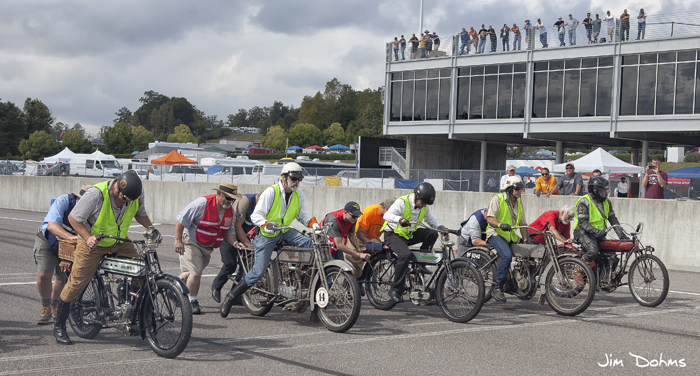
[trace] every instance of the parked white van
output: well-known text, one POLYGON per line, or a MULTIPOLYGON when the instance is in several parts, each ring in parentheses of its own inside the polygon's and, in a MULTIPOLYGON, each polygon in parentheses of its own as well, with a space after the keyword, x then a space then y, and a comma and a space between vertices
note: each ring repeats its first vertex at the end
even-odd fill
POLYGON ((72 176, 105 177, 114 177, 118 176, 123 172, 121 166, 115 157, 97 151, 92 154, 75 154, 71 157, 70 166, 70 172, 72 176))

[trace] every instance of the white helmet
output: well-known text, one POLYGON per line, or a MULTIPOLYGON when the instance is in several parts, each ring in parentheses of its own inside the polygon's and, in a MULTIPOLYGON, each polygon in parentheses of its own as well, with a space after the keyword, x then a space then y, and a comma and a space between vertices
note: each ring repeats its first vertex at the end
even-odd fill
POLYGON ((291 177, 294 178, 299 179, 303 179, 303 174, 302 167, 298 164, 294 162, 290 162, 285 164, 282 170, 281 175, 285 175, 286 174, 291 177))
POLYGON ((506 190, 514 188, 524 188, 524 185, 522 180, 520 176, 516 175, 512 176, 508 176, 504 183, 503 190, 506 190))

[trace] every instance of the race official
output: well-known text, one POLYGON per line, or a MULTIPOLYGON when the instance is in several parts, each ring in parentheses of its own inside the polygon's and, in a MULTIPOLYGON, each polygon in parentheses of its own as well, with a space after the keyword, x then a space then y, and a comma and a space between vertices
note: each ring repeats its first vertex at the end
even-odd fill
POLYGON ((107 238, 98 241, 97 236, 101 233, 126 239, 132 218, 153 233, 158 234, 148 216, 142 199, 143 195, 141 179, 134 171, 127 171, 115 179, 97 184, 87 190, 68 217, 72 227, 79 235, 70 276, 60 296, 61 300, 57 306, 56 322, 54 326, 54 337, 59 344, 72 344, 66 332, 66 323, 70 310, 70 305, 85 288, 92 278, 104 255, 111 254, 127 257, 139 257, 133 243, 123 242, 107 238))
POLYGON ((234 200, 241 199, 242 195, 238 194, 237 185, 233 183, 222 182, 219 187, 214 189, 218 193, 197 198, 193 201, 177 215, 175 230, 175 251, 180 255, 179 259, 181 271, 180 279, 186 284, 190 291, 189 299, 192 306, 192 314, 201 314, 201 308, 198 302, 197 296, 200 286, 202 273, 210 261, 211 254, 215 248, 219 248, 225 239, 235 248, 241 249, 243 245, 236 238, 236 230, 233 224, 235 213, 232 207, 234 200))
POLYGON ((437 231, 418 227, 418 226, 409 222, 416 221, 421 223, 424 219, 431 227, 446 231, 446 227, 441 225, 427 207, 433 204, 436 196, 434 187, 430 183, 422 182, 415 186, 413 193, 398 198, 384 215, 385 222, 383 227, 385 243, 397 256, 397 261, 395 267, 395 275, 390 292, 391 299, 398 304, 404 301, 402 296, 405 286, 405 278, 409 262, 413 255, 408 246, 421 243, 420 250, 425 251, 431 250, 438 237, 437 231))
POLYGON ((77 234, 71 225, 68 216, 82 196, 90 186, 85 184, 77 194, 73 193, 61 195, 53 201, 42 225, 35 236, 34 253, 34 259, 37 266, 37 285, 42 307, 37 323, 39 325, 47 324, 54 319, 56 312, 56 306, 60 298, 60 294, 65 284, 65 276, 62 272, 67 270, 70 264, 66 261, 60 261, 58 257, 59 238, 69 240, 77 240, 77 234), (57 278, 51 284, 55 271, 57 278))
POLYGON ((260 233, 254 238, 255 256, 254 265, 241 282, 236 285, 227 295, 221 306, 221 317, 227 317, 234 302, 251 286, 257 283, 263 275, 268 266, 272 252, 279 240, 284 240, 290 246, 312 248, 312 241, 295 230, 291 229, 275 232, 274 227, 280 227, 289 226, 295 219, 315 229, 320 228, 316 219, 308 214, 305 207, 305 200, 303 192, 298 189, 303 177, 302 168, 297 163, 289 162, 284 165, 278 182, 267 188, 261 194, 257 202, 251 218, 254 224, 260 228, 260 233))
MULTIPOLYGON (((567 204, 562 207, 559 211, 554 210, 546 212, 529 225, 541 232, 548 231, 552 233, 556 239, 565 244, 571 244, 572 240, 570 234, 570 222, 574 217, 574 210, 572 206, 567 204), (548 224, 548 228, 545 230, 545 224, 548 224)), ((543 235, 535 235, 535 230, 529 229, 530 234, 535 243, 541 244, 545 244, 545 239, 543 235)))
POLYGON ((486 232, 488 225, 486 218, 488 213, 487 209, 480 209, 471 214, 469 218, 460 224, 460 237, 458 243, 458 256, 462 255, 467 249, 476 246, 488 247, 488 243, 486 241, 486 232))

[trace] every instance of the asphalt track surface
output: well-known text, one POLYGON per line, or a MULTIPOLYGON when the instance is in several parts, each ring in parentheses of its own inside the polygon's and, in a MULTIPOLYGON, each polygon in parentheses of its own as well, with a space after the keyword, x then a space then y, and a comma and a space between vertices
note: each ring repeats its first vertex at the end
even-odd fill
MULTIPOLYGON (((0 375, 29 374, 89 374, 112 375, 136 374, 167 375, 217 374, 240 375, 285 374, 304 375, 322 374, 343 375, 484 375, 529 374, 548 375, 631 374, 700 374, 700 273, 670 271, 670 292, 664 303, 655 308, 645 308, 635 302, 626 286, 612 293, 598 292, 591 308, 574 318, 558 315, 546 305, 540 308, 535 301, 521 301, 509 294, 507 304, 487 303, 477 317, 469 323, 459 324, 448 321, 438 307, 419 307, 406 302, 389 311, 376 310, 364 299, 358 323, 345 334, 336 334, 308 321, 308 313, 294 314, 275 308, 264 318, 250 316, 243 307, 235 306, 227 319, 219 317, 218 306, 210 296, 210 284, 221 263, 216 252, 203 278, 200 300, 205 315, 195 316, 191 341, 183 353, 175 360, 159 358, 140 337, 124 337, 114 329, 105 329, 93 340, 83 340, 67 329, 75 345, 61 347, 54 342, 51 325, 39 326, 35 324, 40 309, 32 250, 34 234, 45 214, 0 209, 0 375), (606 365, 609 357, 617 360, 614 367, 606 365)), ((158 255, 166 272, 179 275, 179 262, 173 250, 174 226, 157 226, 165 236, 158 255)), ((143 229, 132 227, 131 236, 137 237, 143 229)))

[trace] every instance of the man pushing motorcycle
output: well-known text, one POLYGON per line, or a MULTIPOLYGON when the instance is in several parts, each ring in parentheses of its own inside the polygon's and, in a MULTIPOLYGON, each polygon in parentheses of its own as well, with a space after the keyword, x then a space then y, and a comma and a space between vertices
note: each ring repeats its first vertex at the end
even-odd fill
MULTIPOLYGON (((496 276, 497 284, 494 289, 492 295, 496 301, 505 303, 506 299, 503 291, 512 258, 510 244, 516 243, 520 240, 512 226, 527 226, 520 197, 525 188, 521 178, 516 175, 507 177, 504 186, 504 192, 493 196, 487 209, 487 221, 489 225, 487 229, 487 242, 494 248, 501 259, 498 266, 496 276)), ((521 236, 529 243, 533 242, 526 228, 521 228, 521 236)))
POLYGON ((269 264, 272 252, 279 240, 285 240, 288 245, 305 248, 312 248, 312 240, 292 229, 275 232, 274 227, 289 226, 294 219, 315 229, 321 228, 316 219, 308 214, 305 207, 305 200, 303 192, 298 189, 303 177, 302 167, 293 161, 284 165, 279 179, 277 183, 265 189, 261 194, 257 202, 251 218, 254 224, 260 228, 260 233, 254 238, 255 256, 253 268, 246 275, 227 295, 221 306, 220 314, 223 318, 227 317, 234 302, 246 292, 249 287, 255 285, 262 277, 269 264))

